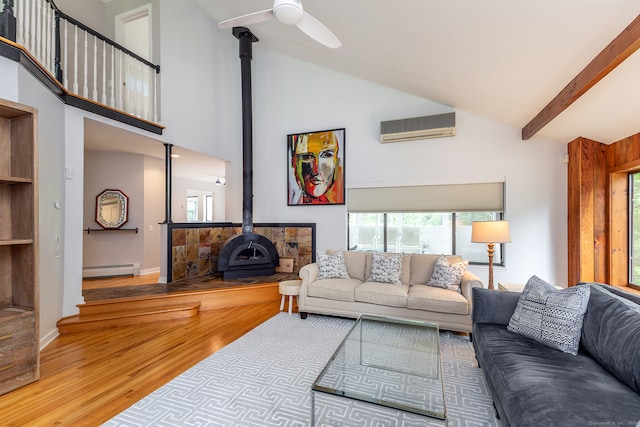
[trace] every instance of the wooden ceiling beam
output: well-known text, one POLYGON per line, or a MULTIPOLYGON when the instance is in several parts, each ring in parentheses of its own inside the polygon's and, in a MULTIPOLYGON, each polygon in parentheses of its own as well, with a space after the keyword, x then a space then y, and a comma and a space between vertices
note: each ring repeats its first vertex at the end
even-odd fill
POLYGON ((522 140, 528 140, 609 73, 616 67, 640 48, 640 14, 606 47, 551 101, 522 129, 522 140))

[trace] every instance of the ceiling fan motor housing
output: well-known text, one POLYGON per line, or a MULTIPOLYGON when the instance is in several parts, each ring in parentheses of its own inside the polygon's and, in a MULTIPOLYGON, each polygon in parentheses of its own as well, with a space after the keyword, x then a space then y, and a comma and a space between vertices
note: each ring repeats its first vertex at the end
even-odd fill
POLYGON ((303 15, 303 8, 301 2, 298 0, 275 0, 273 7, 273 13, 277 20, 282 23, 290 25, 296 24, 302 19, 303 15))

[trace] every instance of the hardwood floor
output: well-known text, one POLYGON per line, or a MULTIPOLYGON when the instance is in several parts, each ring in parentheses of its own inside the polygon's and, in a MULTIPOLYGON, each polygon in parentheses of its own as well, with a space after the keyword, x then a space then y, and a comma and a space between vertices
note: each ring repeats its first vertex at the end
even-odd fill
POLYGON ((60 336, 41 352, 41 379, 37 382, 26 386, 0 397, 0 426, 98 426, 198 362, 238 338, 251 329, 278 313, 279 303, 269 303, 205 311, 194 318, 115 328, 98 331, 73 333, 60 336))

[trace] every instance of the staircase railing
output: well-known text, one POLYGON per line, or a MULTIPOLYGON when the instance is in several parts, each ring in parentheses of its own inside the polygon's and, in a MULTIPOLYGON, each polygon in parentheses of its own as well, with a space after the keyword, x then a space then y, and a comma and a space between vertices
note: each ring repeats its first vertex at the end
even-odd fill
POLYGON ((78 21, 59 10, 52 0, 0 0, 3 6, 0 16, 0 36, 10 40, 22 46, 71 94, 151 122, 158 123, 160 116, 158 97, 160 67, 143 58, 78 21))

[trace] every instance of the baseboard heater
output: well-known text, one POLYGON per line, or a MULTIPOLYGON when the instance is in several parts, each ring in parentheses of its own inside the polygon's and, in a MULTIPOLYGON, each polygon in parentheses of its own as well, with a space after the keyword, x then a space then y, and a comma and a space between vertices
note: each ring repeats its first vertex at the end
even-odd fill
POLYGON ((132 264, 128 264, 104 266, 83 267, 83 278, 111 277, 118 276, 126 276, 131 275, 135 276, 140 275, 140 267, 139 263, 134 263, 132 264))

